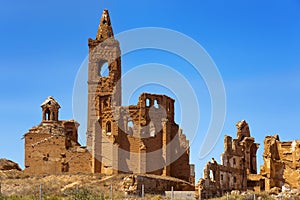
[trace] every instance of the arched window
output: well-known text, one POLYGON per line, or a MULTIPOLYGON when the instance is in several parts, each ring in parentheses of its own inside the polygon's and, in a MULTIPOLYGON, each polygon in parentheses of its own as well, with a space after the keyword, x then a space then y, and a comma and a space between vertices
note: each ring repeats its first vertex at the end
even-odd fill
POLYGON ((209 176, 211 181, 216 181, 214 180, 213 171, 212 170, 209 170, 209 176))
POLYGON ((129 135, 132 135, 133 134, 133 130, 134 124, 132 120, 129 120, 127 123, 127 129, 126 133, 129 135))
POLYGON ((149 125, 150 135, 150 137, 155 137, 156 133, 155 126, 153 122, 151 121, 149 125))
POLYGON ((130 122, 129 120, 127 124, 128 128, 132 128, 133 127, 133 123, 130 119, 130 122))
POLYGON ((155 98, 154 102, 154 106, 155 108, 159 108, 159 105, 157 100, 155 98))
POLYGON ((146 101, 146 106, 149 107, 150 105, 150 99, 147 98, 146 101))
POLYGON ((106 133, 111 133, 111 122, 109 120, 106 124, 106 133))
POLYGON ((45 112, 45 118, 46 120, 50 120, 50 110, 48 108, 45 112))
POLYGON ((104 77, 108 77, 109 75, 109 71, 108 62, 105 60, 101 60, 98 65, 98 72, 99 76, 104 77))

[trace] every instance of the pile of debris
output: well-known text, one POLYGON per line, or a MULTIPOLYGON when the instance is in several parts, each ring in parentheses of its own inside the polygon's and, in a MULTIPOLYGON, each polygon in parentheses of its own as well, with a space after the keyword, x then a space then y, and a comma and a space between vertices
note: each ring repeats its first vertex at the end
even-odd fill
POLYGON ((142 174, 131 174, 133 175, 126 176, 123 180, 122 185, 122 189, 125 193, 125 195, 138 195, 140 196, 143 192, 146 194, 165 195, 165 191, 171 191, 173 187, 174 192, 175 191, 195 191, 195 187, 191 184, 188 182, 175 178, 171 177, 148 174, 140 175, 142 174))
POLYGON ((294 197, 299 197, 300 195, 300 188, 296 189, 291 188, 291 186, 287 184, 284 184, 282 187, 282 188, 275 187, 270 190, 269 193, 273 198, 278 199, 290 199, 294 197))

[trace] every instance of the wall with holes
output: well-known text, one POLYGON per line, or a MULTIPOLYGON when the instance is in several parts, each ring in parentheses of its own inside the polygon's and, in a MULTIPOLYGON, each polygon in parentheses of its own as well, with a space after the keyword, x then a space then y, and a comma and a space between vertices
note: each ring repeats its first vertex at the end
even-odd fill
POLYGON ((30 174, 57 174, 71 172, 84 172, 91 173, 91 155, 85 148, 80 146, 77 141, 77 128, 73 122, 63 123, 63 121, 54 121, 52 122, 45 122, 29 130, 29 132, 24 135, 25 141, 25 173, 30 174), (74 128, 76 129, 76 133, 74 133, 74 128))

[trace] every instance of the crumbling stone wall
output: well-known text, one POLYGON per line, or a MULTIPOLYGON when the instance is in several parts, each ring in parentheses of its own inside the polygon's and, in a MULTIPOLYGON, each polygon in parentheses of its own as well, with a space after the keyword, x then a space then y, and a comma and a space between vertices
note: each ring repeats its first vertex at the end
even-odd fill
POLYGON ((264 155, 263 153, 264 164, 261 168, 261 174, 265 179, 265 186, 267 191, 274 187, 278 187, 280 188, 286 184, 290 185, 290 187, 295 188, 300 188, 300 141, 298 140, 291 141, 281 142, 278 135, 273 136, 267 136, 264 141, 264 155))
POLYGON ((141 94, 136 105, 121 106, 121 71, 120 44, 114 37, 110 19, 108 11, 104 9, 96 37, 96 39, 89 38, 88 97, 87 138, 87 148, 81 147, 77 141, 78 137, 77 132, 78 123, 72 120, 59 121, 58 116, 60 105, 50 96, 42 105, 42 120, 41 124, 31 129, 24 135, 25 141, 25 172, 35 174, 53 174, 65 172, 86 172, 110 174, 125 173, 156 174, 154 175, 170 176, 194 183, 194 167, 189 164, 189 141, 174 120, 174 99, 164 95, 145 93, 141 94), (107 63, 108 69, 108 75, 104 76, 101 72, 107 63))
POLYGON ((232 139, 229 135, 224 137, 224 152, 221 156, 221 164, 219 164, 212 158, 212 162, 208 162, 204 170, 204 174, 203 178, 201 178, 196 186, 196 190, 198 193, 200 199, 205 198, 209 198, 223 196, 226 192, 234 190, 241 190, 254 189, 252 187, 260 186, 260 176, 257 181, 252 175, 257 173, 256 160, 256 153, 259 145, 255 141, 253 137, 251 137, 249 127, 246 121, 243 120, 236 123, 237 130, 237 134, 236 139, 232 139), (249 184, 249 183, 252 182, 251 188, 249 184))
POLYGON ((25 173, 30 174, 58 174, 68 172, 72 173, 77 172, 82 172, 91 173, 91 156, 89 152, 77 142, 78 135, 77 133, 77 129, 79 125, 75 120, 58 120, 58 113, 59 105, 53 97, 48 97, 42 105, 43 120, 39 125, 32 128, 24 135, 25 143, 25 173))
POLYGON ((96 37, 95 39, 89 39, 88 97, 88 116, 87 139, 87 147, 92 154, 92 168, 93 172, 109 174, 116 173, 147 173, 159 175, 176 177, 188 181, 194 180, 189 161, 189 143, 182 131, 174 121, 174 100, 169 96, 145 93, 141 94, 136 105, 125 106, 121 106, 121 54, 119 43, 114 37, 110 19, 108 11, 104 9, 96 37), (100 73, 106 62, 109 70, 107 77, 100 73))
POLYGON ((156 194, 165 195, 165 191, 171 191, 171 190, 173 186, 173 191, 194 191, 195 189, 194 185, 188 182, 178 179, 169 177, 165 177, 153 175, 131 175, 127 176, 123 179, 122 188, 126 195, 141 195, 142 193, 142 188, 144 185, 144 191, 145 193, 156 194))

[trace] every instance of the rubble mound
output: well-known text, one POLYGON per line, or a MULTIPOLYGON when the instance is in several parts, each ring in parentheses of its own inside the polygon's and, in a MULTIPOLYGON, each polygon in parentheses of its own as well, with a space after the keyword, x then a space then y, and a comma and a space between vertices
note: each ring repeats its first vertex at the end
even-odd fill
POLYGON ((144 185, 144 189, 145 193, 154 194, 164 194, 166 190, 167 191, 171 191, 172 186, 175 191, 194 191, 195 187, 188 182, 172 177, 154 175, 152 174, 133 174, 123 178, 122 186, 122 190, 124 191, 126 195, 141 195, 142 193, 141 189, 144 185))
POLYGON ((10 160, 4 159, 6 158, 1 158, 0 161, 0 170, 2 171, 11 170, 15 170, 22 171, 18 164, 10 160))

